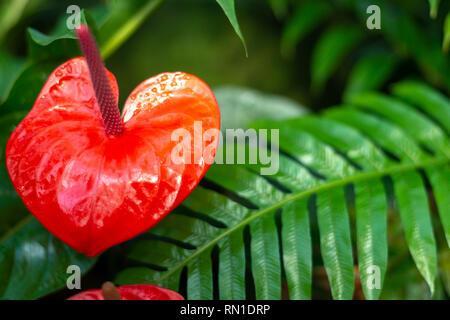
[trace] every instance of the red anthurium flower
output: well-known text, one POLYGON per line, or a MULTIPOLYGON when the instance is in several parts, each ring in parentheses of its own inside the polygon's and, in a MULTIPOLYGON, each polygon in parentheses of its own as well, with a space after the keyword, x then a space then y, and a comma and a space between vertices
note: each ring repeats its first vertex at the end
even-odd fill
POLYGON ((44 226, 57 237, 75 249, 89 256, 95 256, 107 248, 133 237, 154 225, 183 200, 196 186, 211 164, 218 144, 218 135, 201 135, 210 129, 219 132, 220 116, 217 102, 210 88, 199 78, 182 72, 164 73, 146 80, 137 87, 127 99, 121 116, 117 106, 118 87, 114 76, 104 68, 94 39, 87 28, 83 26, 77 30, 83 52, 86 58, 79 57, 69 60, 57 68, 49 77, 30 112, 14 131, 7 144, 6 161, 10 177, 17 191, 27 207, 44 226), (174 158, 176 148, 181 142, 188 147, 182 157, 174 158), (183 139, 173 134, 178 128, 189 134, 191 139, 183 139))
POLYGON ((96 289, 84 291, 69 298, 68 300, 184 300, 184 298, 179 294, 171 290, 154 285, 146 284, 127 285, 116 287, 110 282, 103 283, 102 289, 96 289))

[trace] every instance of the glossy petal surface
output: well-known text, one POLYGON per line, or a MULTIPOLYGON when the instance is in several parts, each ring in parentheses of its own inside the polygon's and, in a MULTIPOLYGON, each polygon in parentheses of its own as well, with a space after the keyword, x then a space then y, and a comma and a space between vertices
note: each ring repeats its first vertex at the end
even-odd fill
MULTIPOLYGON (((121 136, 107 136, 84 58, 74 58, 59 66, 50 76, 30 112, 11 135, 6 150, 6 162, 11 179, 17 191, 28 208, 44 226, 56 236, 73 248, 89 256, 93 256, 114 245, 131 238, 153 226, 184 199, 196 186, 209 167, 217 147, 218 138, 203 139, 203 134, 209 129, 219 129, 220 115, 215 97, 207 85, 197 77, 180 72, 160 74, 141 83, 131 94, 125 104, 122 117, 125 129, 121 136), (174 161, 172 151, 182 141, 190 147, 190 153, 180 160, 174 161), (171 136, 176 129, 181 129, 192 138, 187 140, 175 139, 171 136)), ((118 97, 118 88, 114 76, 108 72, 108 76, 116 97, 118 97)))
MULTIPOLYGON (((175 292, 171 290, 157 286, 153 285, 145 284, 139 284, 135 285, 128 285, 120 286, 117 288, 123 300, 184 300, 182 296, 175 292)), ((68 300, 104 300, 102 292, 100 289, 96 289, 92 290, 88 290, 75 295, 69 298, 68 300)))

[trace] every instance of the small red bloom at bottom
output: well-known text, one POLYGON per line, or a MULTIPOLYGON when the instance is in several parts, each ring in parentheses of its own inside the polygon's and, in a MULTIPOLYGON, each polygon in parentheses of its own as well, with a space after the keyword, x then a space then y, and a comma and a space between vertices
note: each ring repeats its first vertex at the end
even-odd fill
MULTIPOLYGON (((128 285, 120 286, 116 288, 111 284, 113 288, 113 290, 117 290, 119 295, 117 300, 184 300, 184 298, 179 294, 171 290, 161 287, 155 285, 145 284, 128 285)), ((102 289, 96 289, 84 291, 73 296, 67 300, 109 300, 105 299, 104 295, 106 282, 102 289)), ((113 293, 110 295, 114 295, 114 291, 113 293)), ((109 287, 108 290, 111 290, 109 287)))

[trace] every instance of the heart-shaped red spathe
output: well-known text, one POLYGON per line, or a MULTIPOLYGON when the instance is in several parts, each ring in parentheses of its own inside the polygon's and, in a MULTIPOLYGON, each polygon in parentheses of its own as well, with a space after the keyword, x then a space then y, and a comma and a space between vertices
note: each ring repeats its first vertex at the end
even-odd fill
MULTIPOLYGON (((220 115, 217 102, 210 88, 197 77, 181 72, 160 74, 141 83, 129 96, 124 106, 122 118, 124 130, 121 135, 115 136, 106 134, 102 117, 97 102, 85 59, 80 57, 69 60, 57 68, 49 77, 30 112, 14 131, 7 144, 6 161, 9 174, 14 186, 27 207, 46 228, 65 243, 88 256, 95 256, 107 248, 131 238, 153 226, 182 201, 196 186, 211 164, 218 144, 218 135, 205 138, 201 134, 210 129, 218 131, 220 124, 220 115), (192 161, 174 160, 171 155, 174 147, 181 142, 173 140, 172 133, 178 129, 185 129, 191 136, 192 161), (194 159, 194 146, 208 152, 202 153, 200 158, 194 159), (202 131, 194 130, 194 122, 200 123, 202 131)), ((118 99, 118 87, 114 76, 106 71, 114 93, 118 99)))
MULTIPOLYGON (((165 288, 153 285, 147 284, 137 284, 133 285, 126 285, 117 287, 117 290, 120 295, 122 300, 185 300, 182 296, 176 292, 165 288)), ((83 291, 69 298, 68 300, 105 300, 101 289, 93 289, 91 290, 83 291)))

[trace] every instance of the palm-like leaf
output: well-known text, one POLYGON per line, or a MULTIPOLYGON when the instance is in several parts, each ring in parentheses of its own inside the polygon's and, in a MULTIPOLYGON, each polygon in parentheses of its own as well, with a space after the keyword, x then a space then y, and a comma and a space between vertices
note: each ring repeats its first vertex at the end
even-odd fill
MULTIPOLYGON (((349 81, 346 95, 364 89, 377 90, 388 80, 398 64, 399 57, 411 57, 416 63, 423 75, 431 82, 450 91, 450 80, 449 75, 450 65, 446 56, 450 41, 450 13, 444 23, 434 21, 428 24, 437 31, 442 26, 444 34, 441 47, 440 39, 435 39, 425 32, 426 28, 415 19, 405 4, 412 1, 402 1, 398 3, 376 0, 346 0, 340 1, 318 0, 291 1, 295 9, 291 15, 287 17, 282 36, 281 46, 282 52, 289 54, 293 52, 296 46, 300 42, 309 34, 325 26, 314 47, 311 63, 311 69, 312 87, 316 93, 324 90, 327 81, 341 64, 341 74, 349 66, 348 61, 357 61, 349 81), (366 9, 373 4, 379 6, 381 14, 381 30, 371 30, 363 28, 369 16, 366 9), (346 25, 336 26, 336 23, 342 23, 341 15, 345 16, 346 25), (377 41, 366 42, 374 36, 378 37, 377 41), (381 56, 377 51, 384 52, 381 56)), ((430 8, 430 14, 433 18, 437 18, 440 1, 434 0, 429 0, 430 8)), ((439 13, 445 12, 446 6, 442 3, 439 13)))
POLYGON ((280 129, 280 153, 279 170, 275 175, 264 177, 258 173, 262 165, 213 165, 203 181, 176 211, 132 245, 128 257, 146 265, 124 269, 116 279, 119 283, 151 282, 177 290, 187 285, 187 299, 238 299, 253 297, 260 299, 280 299, 282 292, 282 283, 285 279, 291 299, 310 299, 313 271, 313 219, 317 221, 320 238, 320 252, 330 283, 333 297, 337 299, 351 299, 354 291, 354 261, 358 261, 365 298, 377 299, 382 291, 381 287, 373 287, 371 272, 376 266, 382 282, 388 267, 387 192, 385 179, 392 181, 397 208, 402 221, 405 237, 413 260, 433 293, 437 271, 437 247, 428 202, 426 181, 430 181, 446 238, 450 237, 450 219, 448 199, 450 151, 448 133, 449 120, 448 115, 449 101, 439 93, 420 83, 403 82, 395 86, 394 92, 404 100, 374 93, 352 94, 348 107, 330 108, 325 114, 281 121, 263 121, 253 124, 254 128, 280 129), (353 253, 351 220, 348 213, 356 210, 356 237, 357 257, 353 253), (418 95, 417 106, 405 103, 418 95), (353 190, 353 201, 346 191, 353 190))

